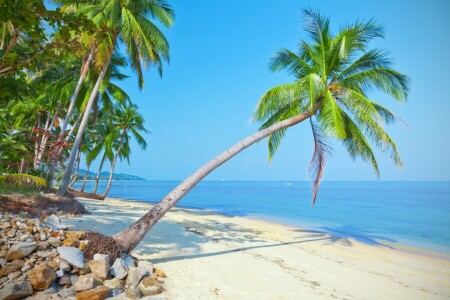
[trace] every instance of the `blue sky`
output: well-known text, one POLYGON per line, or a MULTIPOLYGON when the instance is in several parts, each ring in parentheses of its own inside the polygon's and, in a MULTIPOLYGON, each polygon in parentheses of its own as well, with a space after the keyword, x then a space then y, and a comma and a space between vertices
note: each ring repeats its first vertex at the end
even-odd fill
MULTIPOLYGON (((118 165, 116 170, 155 180, 177 180, 185 178, 210 159, 241 139, 255 132, 259 125, 249 122, 255 105, 262 94, 273 86, 293 81, 287 74, 269 72, 268 60, 280 47, 295 50, 298 41, 307 37, 301 28, 302 20, 301 9, 309 6, 330 17, 334 30, 359 18, 374 18, 385 26, 386 39, 376 41, 373 45, 388 50, 395 62, 395 68, 411 77, 411 92, 407 103, 399 104, 383 95, 374 95, 374 99, 389 107, 402 117, 408 125, 389 126, 388 131, 397 142, 405 167, 397 170, 385 154, 378 154, 382 180, 450 180, 450 97, 446 89, 450 87, 449 69, 450 37, 450 0, 413 1, 338 1, 238 0, 192 1, 170 1, 176 13, 175 25, 165 32, 171 46, 171 62, 164 67, 163 79, 159 78, 156 71, 151 69, 145 74, 145 88, 141 93, 133 76, 120 84, 140 108, 146 120, 146 127, 152 132, 147 137, 149 147, 144 151, 133 145, 130 167, 124 162, 118 165)), ((308 180, 308 166, 313 150, 311 132, 307 124, 301 124, 289 130, 272 164, 268 164, 265 140, 246 150, 208 176, 209 180, 308 180)), ((370 165, 350 159, 340 144, 334 143, 334 153, 327 163, 324 175, 324 180, 377 180, 370 165)))

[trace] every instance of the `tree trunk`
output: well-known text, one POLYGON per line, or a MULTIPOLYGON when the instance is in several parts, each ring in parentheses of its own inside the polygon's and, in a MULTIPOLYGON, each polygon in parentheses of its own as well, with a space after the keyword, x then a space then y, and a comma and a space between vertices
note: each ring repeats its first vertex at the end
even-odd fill
POLYGON ((122 148, 124 141, 126 133, 126 131, 124 128, 122 134, 121 138, 120 143, 117 150, 113 160, 111 164, 111 168, 110 172, 107 186, 105 192, 100 196, 102 200, 106 198, 106 197, 109 193, 112 183, 113 174, 117 158, 122 148))
POLYGON ((101 82, 102 82, 108 68, 110 60, 109 58, 103 67, 99 75, 95 85, 89 99, 84 112, 82 121, 81 122, 70 154, 65 172, 63 176, 61 184, 58 191, 58 195, 63 195, 67 192, 70 179, 72 173, 77 152, 80 144, 83 137, 84 131, 87 125, 90 112, 95 99, 98 94, 101 82))
POLYGON ((98 188, 98 185, 100 177, 101 172, 106 156, 106 150, 102 158, 97 175, 96 176, 96 180, 94 188, 93 193, 97 193, 96 192, 98 188))
POLYGON ((77 181, 78 177, 79 170, 80 166, 81 158, 81 151, 78 151, 77 159, 76 163, 77 167, 76 168, 76 172, 74 177, 72 181, 70 182, 69 187, 70 188, 72 188, 76 181, 77 181))
MULTIPOLYGON (((70 118, 72 115, 75 103, 87 74, 91 63, 93 58, 93 52, 92 50, 87 59, 84 63, 81 70, 80 76, 73 94, 70 99, 69 103, 69 107, 65 118, 62 125, 60 135, 57 142, 57 147, 55 150, 55 157, 53 157, 52 162, 50 167, 49 176, 50 187, 51 187, 51 183, 53 179, 53 175, 60 156, 62 152, 62 148, 60 144, 63 140, 70 118)), ((74 131, 75 123, 69 134, 70 135, 74 131)))
POLYGON ((44 127, 44 131, 42 134, 41 142, 40 142, 38 147, 37 149, 37 153, 34 158, 34 168, 35 170, 39 169, 40 163, 42 156, 43 150, 45 147, 46 142, 48 137, 47 136, 46 131, 47 133, 47 127, 49 126, 50 122, 50 115, 51 114, 47 113, 47 119, 44 127))
POLYGON ((61 105, 58 105, 54 115, 49 123, 47 121, 46 127, 45 127, 40 149, 38 154, 37 161, 37 165, 36 169, 40 169, 39 168, 42 162, 42 158, 44 154, 46 149, 46 145, 51 133, 51 131, 55 122, 58 117, 60 109, 61 109, 61 105))
POLYGON ((85 174, 82 185, 80 189, 81 192, 83 192, 85 188, 86 184, 89 171, 90 167, 90 163, 85 164, 87 165, 86 173, 85 174))
POLYGON ((290 127, 303 121, 311 116, 311 112, 306 112, 298 115, 275 124, 252 135, 242 140, 214 158, 199 169, 181 183, 168 194, 157 204, 141 218, 124 230, 113 236, 114 239, 123 250, 128 253, 134 249, 140 242, 151 228, 161 219, 164 214, 177 204, 180 199, 191 190, 194 186, 215 169, 248 147, 273 133, 285 128, 290 127))

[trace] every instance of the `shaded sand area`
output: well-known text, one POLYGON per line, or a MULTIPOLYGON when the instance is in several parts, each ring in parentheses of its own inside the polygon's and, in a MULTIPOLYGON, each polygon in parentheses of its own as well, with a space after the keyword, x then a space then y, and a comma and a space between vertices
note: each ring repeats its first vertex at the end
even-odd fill
MULTIPOLYGON (((368 245, 352 240, 251 219, 221 215, 210 211, 174 208, 152 229, 132 254, 141 259, 149 259, 168 276, 164 283, 169 299, 450 299, 450 261, 448 257, 439 258, 428 255, 419 255, 407 253, 381 246, 368 245)), ((77 229, 92 230, 111 235, 123 229, 146 212, 152 206, 145 203, 122 201, 118 199, 109 199, 105 201, 80 200, 93 213, 79 218, 65 219, 64 223, 71 224, 77 229)))

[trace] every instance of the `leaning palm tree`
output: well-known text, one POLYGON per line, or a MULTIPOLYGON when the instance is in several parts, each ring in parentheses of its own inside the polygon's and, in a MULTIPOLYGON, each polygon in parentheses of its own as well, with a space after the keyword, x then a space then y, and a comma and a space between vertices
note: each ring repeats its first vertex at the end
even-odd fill
POLYGON ((271 70, 285 70, 295 77, 294 82, 272 88, 259 100, 253 118, 262 123, 260 131, 242 140, 207 163, 182 182, 141 218, 124 230, 112 237, 123 251, 129 252, 142 240, 145 235, 157 222, 169 210, 191 189, 209 173, 244 149, 268 136, 269 159, 278 148, 287 128, 308 120, 313 132, 314 142, 314 152, 311 164, 311 174, 314 182, 312 196, 312 203, 316 200, 318 186, 323 173, 324 163, 330 148, 325 141, 332 138, 340 140, 353 158, 359 157, 371 163, 378 176, 379 172, 371 144, 385 151, 389 151, 396 165, 401 167, 401 161, 395 144, 383 128, 383 123, 392 123, 398 118, 386 108, 369 98, 369 91, 378 90, 386 93, 398 101, 405 101, 408 89, 408 77, 391 68, 391 62, 384 51, 377 49, 368 50, 368 43, 375 38, 383 36, 382 28, 373 21, 358 21, 334 34, 330 31, 329 20, 313 10, 308 9, 304 11, 306 21, 305 28, 309 35, 309 40, 300 42, 299 48, 295 53, 285 49, 279 50, 270 62, 271 70))
POLYGON ((136 1, 114 0, 101 0, 89 5, 83 5, 79 8, 104 32, 103 39, 96 49, 93 60, 95 66, 99 71, 98 77, 85 108, 84 114, 79 126, 76 138, 73 144, 66 168, 58 193, 64 195, 67 191, 78 149, 82 139, 83 133, 87 125, 92 106, 97 96, 102 82, 107 72, 113 54, 117 49, 119 40, 125 44, 129 62, 131 67, 138 76, 139 87, 142 88, 144 84, 142 66, 157 65, 160 75, 162 71, 162 61, 169 61, 169 45, 163 34, 147 16, 150 16, 167 28, 173 24, 174 12, 164 0, 140 0, 136 1))

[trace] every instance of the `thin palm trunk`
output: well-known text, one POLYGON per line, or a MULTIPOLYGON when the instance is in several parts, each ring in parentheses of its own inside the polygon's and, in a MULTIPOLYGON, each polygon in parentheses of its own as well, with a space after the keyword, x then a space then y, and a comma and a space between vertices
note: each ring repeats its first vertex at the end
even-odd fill
POLYGON ((101 71, 99 75, 95 85, 89 99, 84 112, 82 121, 81 122, 70 154, 65 172, 63 176, 61 184, 58 191, 58 194, 63 195, 67 192, 70 179, 73 169, 77 152, 79 148, 84 132, 88 122, 90 112, 94 102, 98 94, 101 83, 105 77, 110 61, 110 57, 106 62, 101 71))
POLYGON ((166 212, 176 205, 179 200, 191 190, 194 186, 215 169, 248 147, 273 133, 285 128, 298 124, 311 116, 311 112, 305 112, 291 118, 284 120, 258 132, 242 140, 214 158, 199 169, 181 183, 168 194, 156 205, 141 218, 124 230, 113 236, 114 239, 124 252, 131 252, 140 242, 151 228, 163 217, 166 212))
POLYGON ((86 173, 85 173, 82 185, 80 189, 80 191, 82 191, 83 192, 85 188, 87 180, 90 167, 90 163, 85 164, 87 165, 86 173))
POLYGON ((94 188, 93 193, 97 193, 96 192, 98 188, 98 185, 100 177, 101 172, 106 156, 106 152, 105 152, 102 158, 97 175, 96 176, 96 180, 94 188))
POLYGON ((125 128, 122 133, 121 140, 111 164, 111 168, 110 172, 107 186, 105 192, 101 195, 101 199, 104 199, 109 193, 112 183, 113 174, 117 158, 122 148, 124 141, 126 133, 126 132, 125 128))
POLYGON ((46 140, 46 134, 47 128, 50 122, 50 116, 47 112, 47 117, 44 128, 44 133, 43 131, 40 143, 38 143, 37 153, 35 153, 34 162, 34 168, 35 170, 39 169, 40 162, 41 156, 42 158, 41 154, 45 146, 46 140))
POLYGON ((48 139, 49 139, 51 131, 59 115, 59 112, 61 108, 61 105, 59 105, 56 110, 56 111, 51 120, 51 121, 46 123, 46 128, 45 126, 44 132, 41 143, 41 147, 39 149, 36 165, 38 166, 34 167, 37 169, 41 166, 42 158, 45 152, 48 139))
POLYGON ((76 164, 76 170, 75 175, 72 181, 70 182, 69 187, 70 188, 72 188, 76 181, 77 181, 79 172, 80 165, 81 159, 81 151, 78 151, 77 159, 76 164))

